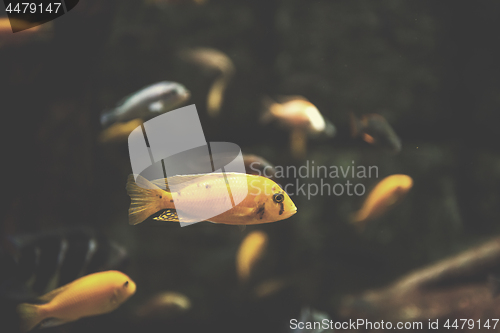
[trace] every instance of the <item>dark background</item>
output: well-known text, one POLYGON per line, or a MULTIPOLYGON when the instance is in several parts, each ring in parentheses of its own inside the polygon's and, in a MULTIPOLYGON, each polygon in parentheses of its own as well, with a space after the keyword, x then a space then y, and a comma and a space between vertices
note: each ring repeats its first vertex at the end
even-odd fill
POLYGON ((81 1, 72 11, 54 21, 53 38, 0 46, 1 75, 0 96, 2 115, 2 188, 0 236, 82 224, 95 227, 127 248, 132 259, 127 273, 138 284, 137 294, 113 314, 78 321, 46 332, 122 331, 195 332, 285 332, 290 318, 296 317, 302 305, 311 305, 336 318, 341 296, 387 285, 405 273, 455 253, 500 233, 500 159, 498 143, 498 112, 500 108, 500 3, 496 1, 430 1, 209 0, 203 6, 183 1, 161 5, 135 1, 81 1), (369 189, 381 178, 394 173, 409 174, 415 185, 402 204, 359 234, 348 222, 349 215, 360 207, 364 198, 344 196, 292 197, 299 212, 287 221, 245 228, 201 223, 182 229, 176 224, 145 223, 134 227, 127 224, 129 199, 124 188, 130 165, 126 144, 101 145, 96 141, 100 131, 99 116, 102 110, 113 107, 122 97, 145 86, 163 80, 182 82, 192 93, 192 100, 199 112, 207 141, 236 142, 244 152, 260 155, 275 165, 300 165, 305 162, 292 160, 288 148, 289 132, 272 125, 262 126, 258 123, 263 95, 304 95, 339 129, 335 139, 309 141, 307 159, 318 165, 378 165, 379 179, 358 179, 369 189), (270 245, 256 283, 275 277, 292 278, 292 287, 265 300, 252 300, 237 284, 234 261, 238 245, 248 232, 257 228, 269 233, 270 245), (205 107, 206 95, 214 76, 180 60, 175 54, 181 47, 214 47, 226 53, 236 65, 236 73, 229 85, 219 118, 208 118, 205 107), (403 151, 395 156, 349 138, 349 112, 382 114, 402 139, 403 151), (136 324, 129 315, 139 303, 161 290, 176 290, 189 296, 194 306, 185 316, 167 321, 136 324))

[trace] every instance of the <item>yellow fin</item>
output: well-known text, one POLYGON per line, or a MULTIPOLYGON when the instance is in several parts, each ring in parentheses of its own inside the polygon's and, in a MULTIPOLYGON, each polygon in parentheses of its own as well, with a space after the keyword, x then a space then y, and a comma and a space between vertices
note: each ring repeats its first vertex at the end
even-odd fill
POLYGON ((43 318, 40 314, 38 305, 30 304, 26 303, 22 303, 17 306, 17 311, 20 317, 20 330, 23 332, 27 332, 31 330, 37 326, 43 319, 43 318))
POLYGON ((129 210, 129 224, 134 225, 142 222, 158 211, 158 204, 162 195, 165 191, 150 182, 142 176, 138 175, 136 180, 134 179, 134 175, 129 175, 126 188, 131 200, 131 204, 129 210))

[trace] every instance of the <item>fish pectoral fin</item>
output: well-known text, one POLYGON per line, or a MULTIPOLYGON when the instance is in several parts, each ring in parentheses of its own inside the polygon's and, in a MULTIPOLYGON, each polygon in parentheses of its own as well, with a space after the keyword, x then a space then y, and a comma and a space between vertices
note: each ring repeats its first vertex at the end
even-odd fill
POLYGON ((153 218, 153 220, 168 222, 179 222, 179 218, 176 210, 174 209, 168 209, 164 211, 158 216, 153 218))
POLYGON ((162 112, 160 111, 164 110, 165 106, 163 102, 164 101, 158 101, 151 103, 148 107, 151 112, 162 112))
POLYGON ((57 318, 47 318, 40 323, 39 327, 42 328, 52 327, 61 325, 69 321, 57 318))
POLYGON ((114 290, 113 294, 110 299, 110 303, 113 305, 117 304, 118 302, 118 291, 116 290, 114 290))

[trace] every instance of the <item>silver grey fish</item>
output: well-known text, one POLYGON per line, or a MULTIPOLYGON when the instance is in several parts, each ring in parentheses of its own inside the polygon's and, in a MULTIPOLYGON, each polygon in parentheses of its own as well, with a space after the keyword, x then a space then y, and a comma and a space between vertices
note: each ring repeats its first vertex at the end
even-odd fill
POLYGON ((114 109, 104 112, 101 116, 101 126, 106 127, 118 122, 126 122, 140 117, 144 121, 145 121, 165 112, 172 110, 181 105, 189 99, 190 93, 182 84, 174 82, 164 81, 148 86, 126 97, 121 101, 117 105, 114 109))
POLYGON ((15 298, 20 298, 38 296, 70 282, 84 275, 100 271, 114 269, 123 269, 128 259, 127 251, 103 235, 89 228, 76 227, 35 234, 10 236, 9 240, 12 250, 3 256, 2 262, 8 263, 9 270, 8 274, 2 274, 2 281, 0 281, 0 293, 15 298))

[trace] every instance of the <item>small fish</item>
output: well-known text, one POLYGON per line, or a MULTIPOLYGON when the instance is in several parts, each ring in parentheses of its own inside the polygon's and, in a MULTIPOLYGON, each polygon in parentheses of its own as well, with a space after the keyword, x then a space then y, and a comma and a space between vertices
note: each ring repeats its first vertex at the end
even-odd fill
POLYGON ((128 258, 126 250, 108 239, 103 235, 88 228, 67 228, 38 234, 9 236, 11 251, 8 256, 16 263, 9 276, 1 282, 3 295, 7 292, 7 296, 23 298, 23 295, 40 295, 70 282, 81 276, 98 271, 123 268, 128 258))
POLYGON ((307 135, 333 137, 336 133, 336 129, 330 121, 326 120, 317 108, 308 100, 301 96, 289 96, 279 98, 280 102, 276 102, 268 98, 264 99, 265 110, 261 118, 261 123, 265 124, 275 119, 281 125, 287 128, 291 131, 290 141, 292 154, 299 159, 303 158, 306 153, 307 139, 307 135))
POLYGON ((264 176, 268 178, 273 178, 275 175, 275 170, 272 164, 260 156, 248 154, 243 154, 243 159, 246 170, 248 174, 264 176))
POLYGON ((131 296, 136 292, 136 284, 126 275, 118 271, 106 271, 87 275, 44 295, 37 299, 38 304, 23 303, 17 306, 17 310, 21 319, 21 330, 25 332, 29 331, 38 326, 43 327, 51 327, 77 320, 84 317, 93 316, 108 313, 116 309, 131 296))
POLYGON ((291 279, 279 278, 272 278, 261 283, 254 288, 254 294, 256 298, 265 298, 280 292, 286 288, 291 286, 292 282, 291 279))
POLYGON ((137 316, 142 319, 163 318, 169 318, 177 316, 187 311, 191 308, 191 302, 188 297, 182 294, 174 292, 162 292, 150 299, 140 306, 136 312, 137 316))
POLYGON ((207 98, 207 110, 210 116, 215 117, 220 113, 225 90, 235 71, 235 67, 231 59, 224 52, 211 48, 195 48, 191 49, 185 49, 180 52, 180 57, 186 61, 193 63, 207 70, 217 72, 218 76, 215 80, 209 91, 207 98))
POLYGON ((330 326, 326 327, 323 325, 323 321, 330 323, 330 317, 325 313, 320 312, 309 307, 302 307, 299 319, 295 324, 296 327, 292 327, 291 333, 329 333, 334 331, 330 326), (304 327, 298 327, 303 326, 304 327))
POLYGON ((237 275, 242 283, 246 283, 248 281, 255 266, 259 261, 262 257, 264 253, 267 246, 268 241, 268 237, 266 233, 262 231, 253 231, 247 235, 240 245, 237 255, 236 260, 237 275))
POLYGON ((104 112, 101 116, 101 123, 104 128, 118 122, 127 122, 139 118, 145 121, 158 115, 176 108, 189 99, 190 93, 183 85, 175 82, 162 81, 158 83, 148 86, 126 97, 112 110, 104 112))
POLYGON ((364 228, 365 223, 381 216, 391 208, 401 201, 405 194, 410 190, 413 185, 413 181, 411 177, 401 174, 395 174, 382 179, 373 189, 369 194, 362 207, 353 217, 351 222, 358 225, 359 228, 364 228))
POLYGON ((350 113, 351 123, 351 133, 353 138, 360 136, 366 142, 389 150, 395 153, 400 152, 402 147, 401 141, 400 139, 383 116, 376 114, 365 114, 358 119, 353 113, 350 113))
MULTIPOLYGON (((164 211, 161 215, 154 218, 154 220, 180 222, 175 208, 174 202, 182 201, 183 207, 187 207, 188 212, 182 212, 184 216, 195 216, 199 212, 208 213, 216 210, 215 216, 206 220, 215 223, 238 225, 247 225, 273 222, 285 219, 296 213, 297 208, 286 192, 282 190, 280 186, 270 179, 259 176, 228 172, 226 173, 216 173, 169 177, 168 181, 171 186, 176 186, 178 191, 171 193, 166 179, 160 179, 150 182, 138 174, 136 183, 133 174, 129 176, 126 188, 131 200, 131 205, 129 211, 129 223, 134 225, 142 222, 152 215, 164 211), (248 193, 244 199, 237 205, 221 214, 216 209, 228 196, 229 189, 234 197, 240 193, 248 193), (159 187, 166 186, 166 191, 159 187)), ((192 221, 199 221, 195 217, 192 221)), ((188 219, 182 222, 190 222, 188 219)))

